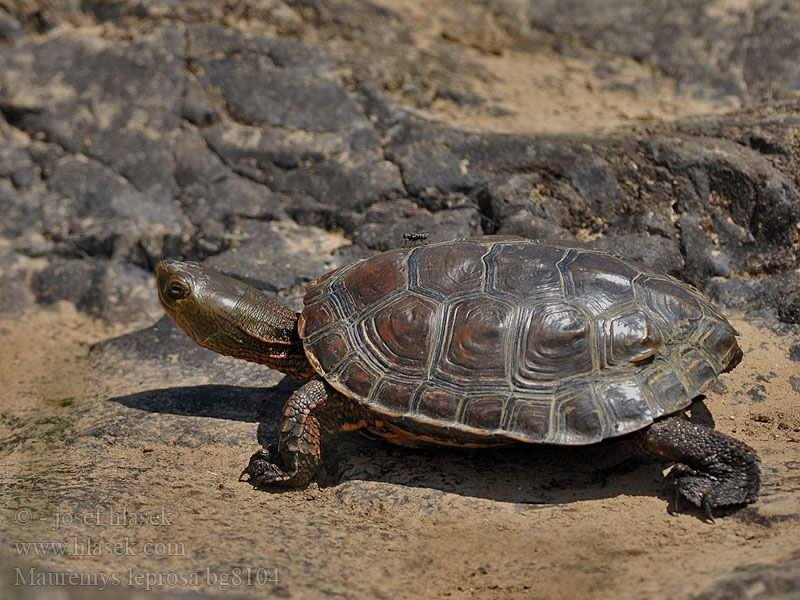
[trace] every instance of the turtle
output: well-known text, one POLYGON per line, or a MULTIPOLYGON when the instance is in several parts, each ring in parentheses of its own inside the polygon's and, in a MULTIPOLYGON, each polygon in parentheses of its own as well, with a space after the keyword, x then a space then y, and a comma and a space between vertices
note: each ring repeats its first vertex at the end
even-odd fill
POLYGON ((686 419, 684 413, 722 373, 732 370, 743 358, 735 329, 699 290, 657 269, 575 242, 533 240, 500 236, 482 236, 393 249, 344 266, 309 282, 301 313, 278 302, 253 286, 195 263, 164 260, 157 267, 158 296, 167 314, 199 345, 222 354, 263 364, 305 382, 290 396, 283 411, 277 443, 257 450, 239 477, 260 488, 304 486, 311 481, 320 462, 323 437, 356 429, 399 445, 485 447, 519 443, 586 445, 625 435, 646 452, 675 463, 668 477, 673 486, 675 507, 682 496, 712 517, 713 511, 755 502, 760 486, 759 460, 754 450, 740 440, 686 419))

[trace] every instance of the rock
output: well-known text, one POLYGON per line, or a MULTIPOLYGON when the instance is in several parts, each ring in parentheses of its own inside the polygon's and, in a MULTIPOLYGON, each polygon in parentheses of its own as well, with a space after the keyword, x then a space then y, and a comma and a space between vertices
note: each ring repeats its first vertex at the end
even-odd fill
POLYGON ((480 234, 481 217, 476 207, 468 203, 445 211, 431 212, 406 199, 399 199, 371 205, 359 219, 353 219, 352 228, 345 227, 345 231, 352 232, 353 240, 355 244, 371 249, 383 251, 403 246, 404 242, 403 233, 428 232, 428 241, 468 237, 480 234))
POLYGON ((330 61, 317 59, 304 63, 298 60, 298 54, 308 54, 310 49, 290 39, 261 37, 252 45, 246 37, 240 46, 228 48, 228 53, 206 57, 196 55, 194 49, 209 44, 207 40, 197 41, 193 35, 190 40, 189 58, 197 63, 203 73, 201 85, 218 89, 225 100, 227 110, 234 120, 246 125, 282 127, 310 131, 336 131, 348 129, 363 119, 355 99, 349 96, 334 80, 335 69, 330 61), (282 62, 281 57, 292 57, 282 62))
POLYGON ((245 281, 272 294, 282 293, 282 299, 289 298, 300 308, 305 285, 310 281, 345 263, 334 251, 346 244, 346 240, 338 236, 287 223, 264 222, 255 220, 242 220, 239 243, 222 253, 206 260, 205 265, 245 281))
POLYGON ((684 259, 675 240, 647 233, 632 233, 603 236, 592 242, 593 246, 612 253, 630 258, 644 264, 664 271, 674 276, 684 275, 684 259))
POLYGON ((33 307, 35 299, 28 287, 21 281, 12 278, 0 277, 0 314, 4 317, 11 315, 18 315, 33 307))
POLYGON ((31 284, 38 302, 49 304, 62 300, 73 302, 78 309, 109 322, 130 324, 147 323, 161 316, 162 311, 152 284, 153 279, 150 273, 123 263, 95 258, 91 260, 73 260, 55 263, 35 273, 31 284))
POLYGON ((571 184, 586 201, 592 211, 596 214, 602 214, 606 212, 616 212, 619 208, 620 199, 617 179, 606 161, 597 155, 579 156, 565 169, 564 174, 571 184))
MULTIPOLYGON (((681 189, 678 210, 690 214, 683 222, 688 234, 687 241, 705 255, 709 255, 709 242, 704 242, 698 228, 702 220, 705 230, 718 238, 717 248, 724 253, 731 268, 748 271, 752 274, 770 272, 794 262, 795 258, 791 249, 800 234, 795 224, 800 220, 800 207, 796 186, 770 162, 759 153, 726 140, 711 138, 653 136, 641 143, 646 155, 657 164, 662 165, 679 178, 681 189)), ((725 269, 723 264, 700 266, 695 259, 686 265, 697 264, 696 278, 720 268, 725 269)))
POLYGON ((21 37, 24 35, 24 31, 19 21, 12 16, 4 12, 0 12, 0 41, 10 41, 21 37))
POLYGON ((288 131, 228 124, 222 124, 208 129, 206 137, 210 147, 239 174, 266 186, 270 190, 285 196, 288 211, 304 197, 309 197, 322 204, 353 210, 361 210, 373 202, 401 195, 403 188, 397 168, 381 158, 378 143, 371 129, 355 129, 342 133, 325 132, 315 135, 300 131, 288 131))
POLYGON ((800 592, 800 559, 796 557, 788 557, 772 564, 757 564, 737 568, 736 572, 716 581, 699 594, 693 597, 694 600, 741 600, 753 598, 768 598, 772 600, 789 600, 797 597, 800 592))
MULTIPOLYGON (((94 344, 91 349, 90 358, 97 366, 107 365, 117 359, 136 361, 152 360, 175 366, 197 371, 213 369, 221 375, 230 364, 230 360, 212 353, 196 344, 168 317, 163 314, 155 323, 139 330, 94 344)), ((255 366, 249 370, 246 365, 241 365, 245 374, 240 378, 234 373, 228 372, 226 376, 231 377, 231 383, 248 384, 257 381, 252 375, 256 373, 266 376, 269 372, 255 366)))
POLYGON ((277 196, 265 187, 235 173, 214 153, 210 150, 202 136, 188 132, 177 139, 175 161, 177 182, 181 188, 179 203, 184 213, 191 221, 197 232, 192 241, 191 255, 197 259, 223 252, 239 237, 238 228, 240 218, 251 218, 263 220, 282 220, 288 218, 277 196))
POLYGON ((525 237, 545 239, 569 239, 575 236, 563 227, 570 223, 568 206, 554 198, 541 195, 534 187, 530 176, 517 174, 490 180, 483 186, 478 187, 476 197, 486 223, 483 228, 486 233, 518 235, 525 237))
POLYGON ((796 285, 793 289, 783 293, 778 304, 778 317, 782 322, 792 324, 800 324, 800 285, 796 285))
MULTIPOLYGON (((534 29, 543 29, 601 52, 629 57, 639 63, 651 65, 660 73, 675 80, 680 91, 688 95, 700 95, 723 106, 748 98, 752 94, 764 98, 793 89, 796 74, 790 57, 796 47, 795 36, 790 33, 797 18, 795 14, 770 3, 751 12, 742 6, 730 4, 713 11, 707 10, 704 3, 696 1, 684 3, 679 11, 665 6, 655 10, 647 1, 617 2, 601 7, 588 0, 579 0, 568 5, 552 0, 544 2, 534 1, 524 2, 529 22, 534 29), (758 31, 753 46, 744 43, 752 31, 758 31)), ((499 3, 501 9, 514 3, 499 3)))
POLYGON ((152 268, 159 256, 184 254, 192 228, 176 202, 170 199, 152 199, 139 191, 126 180, 107 167, 95 161, 79 157, 66 156, 56 162, 47 182, 52 193, 42 207, 42 223, 44 235, 55 241, 66 255, 81 254, 126 260, 144 268, 152 268))
POLYGON ((0 177, 8 177, 16 189, 20 189, 29 188, 39 181, 39 177, 36 167, 29 153, 23 148, 12 144, 11 146, 0 148, 0 177))
POLYGON ((730 276, 730 268, 725 258, 715 246, 707 233, 701 227, 699 218, 689 213, 682 213, 679 218, 677 224, 680 231, 680 241, 682 253, 685 257, 686 265, 685 276, 688 281, 700 285, 712 276, 721 276, 726 277, 730 276))
POLYGON ((101 0, 85 0, 82 8, 101 21, 114 21, 132 17, 136 18, 147 17, 154 19, 159 19, 167 17, 174 20, 191 22, 197 20, 218 19, 223 16, 222 8, 209 0, 201 0, 189 3, 181 3, 165 2, 158 0, 116 0, 112 2, 101 0))
POLYGON ((443 145, 419 141, 393 147, 387 157, 399 166, 405 187, 410 195, 417 196, 429 188, 433 188, 443 193, 468 190, 475 185, 475 175, 470 176, 467 164, 443 145))
POLYGON ((17 189, 10 179, 0 179, 0 205, 3 209, 3 215, 0 221, 0 233, 11 238, 22 236, 34 231, 41 232, 41 224, 44 206, 58 202, 58 198, 48 193, 42 188, 35 188, 17 189))
POLYGON ((800 323, 800 272, 795 271, 776 275, 757 280, 736 277, 726 278, 716 277, 709 280, 705 289, 712 299, 730 310, 758 315, 770 322, 778 320, 784 323, 793 324, 800 323))
MULTIPOLYGON (((365 252, 396 247, 405 233, 426 231, 432 239, 491 232, 541 238, 594 239, 600 246, 664 268, 703 287, 713 279, 741 272, 757 278, 796 268, 800 203, 791 174, 798 165, 784 132, 800 124, 786 104, 761 111, 681 121, 658 128, 572 139, 466 131, 413 114, 363 75, 343 79, 331 47, 266 33, 246 32, 221 24, 214 4, 183 7, 153 2, 88 3, 82 8, 99 20, 160 18, 159 23, 133 41, 116 39, 109 31, 58 30, 42 38, 25 37, 0 53, 0 108, 9 123, 1 131, 0 192, 9 209, 2 230, 13 237, 32 229, 45 238, 36 248, 24 241, 25 252, 64 258, 101 257, 150 269, 161 256, 207 259, 231 271, 236 252, 252 252, 253 265, 261 261, 249 236, 277 251, 255 222, 285 222, 343 231, 365 252)), ((304 32, 327 23, 356 35, 368 15, 317 7, 315 15, 274 6, 283 21, 304 32)), ((547 4, 529 8, 532 18, 587 35, 582 18, 568 23, 547 4)), ((296 288, 308 274, 299 257, 300 280, 275 273, 261 279, 275 282, 275 292, 296 288)), ((52 8, 50 18, 78 23, 78 7, 52 8)), ((634 4, 615 25, 624 29, 642 9, 634 4)), ((634 44, 605 32, 594 32, 604 43, 634 44)), ((784 301, 781 315, 792 320, 792 302, 784 301)), ((704 14, 713 31, 720 23, 704 14)), ((765 11, 757 17, 778 25, 765 11)))
POLYGON ((761 282, 739 277, 724 278, 720 277, 713 277, 706 282, 705 291, 714 302, 730 310, 741 311, 750 306, 754 311, 759 301, 763 286, 761 282))
POLYGON ((151 197, 170 196, 174 191, 170 138, 178 126, 183 63, 183 38, 177 25, 164 25, 145 35, 137 36, 135 42, 105 39, 92 33, 65 31, 41 40, 26 40, 0 53, 0 108, 11 123, 34 137, 43 137, 70 152, 85 154, 106 165, 125 178, 139 191, 151 197))

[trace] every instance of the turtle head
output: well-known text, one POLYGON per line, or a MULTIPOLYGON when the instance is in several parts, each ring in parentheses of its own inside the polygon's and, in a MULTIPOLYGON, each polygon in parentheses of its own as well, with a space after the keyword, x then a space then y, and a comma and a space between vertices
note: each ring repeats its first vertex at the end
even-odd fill
POLYGON ((310 369, 297 330, 297 313, 267 296, 259 290, 241 281, 211 270, 197 263, 163 260, 157 267, 157 286, 160 303, 172 320, 199 345, 222 354, 264 364, 303 379, 310 369))
POLYGON ((170 317, 198 344, 216 351, 222 351, 219 345, 228 329, 225 325, 226 317, 231 315, 242 298, 246 295, 248 286, 237 280, 209 270, 196 262, 182 262, 171 260, 165 260, 159 263, 157 270, 157 286, 160 303, 170 317))

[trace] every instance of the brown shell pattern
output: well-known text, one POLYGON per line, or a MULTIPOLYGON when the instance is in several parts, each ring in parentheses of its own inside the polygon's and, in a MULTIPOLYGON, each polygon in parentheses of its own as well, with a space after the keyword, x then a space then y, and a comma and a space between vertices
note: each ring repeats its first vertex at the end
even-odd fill
POLYGON ((625 259, 572 244, 484 237, 395 250, 346 266, 309 284, 301 320, 301 333, 311 365, 336 389, 388 419, 404 423, 409 431, 455 443, 477 437, 563 444, 587 444, 640 429, 660 416, 683 409, 739 357, 735 330, 696 289, 665 274, 625 259))

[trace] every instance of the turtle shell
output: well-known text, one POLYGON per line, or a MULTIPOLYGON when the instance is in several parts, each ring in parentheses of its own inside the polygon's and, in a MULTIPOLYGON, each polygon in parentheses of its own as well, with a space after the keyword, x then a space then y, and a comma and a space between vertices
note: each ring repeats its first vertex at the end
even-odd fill
POLYGON ((489 236, 394 250, 348 265, 308 284, 299 330, 311 365, 336 389, 384 418, 407 425, 411 436, 457 442, 466 436, 560 444, 587 444, 643 428, 659 417, 685 408, 724 371, 733 368, 741 357, 734 329, 698 290, 661 272, 610 254, 569 243, 497 238, 489 236))

